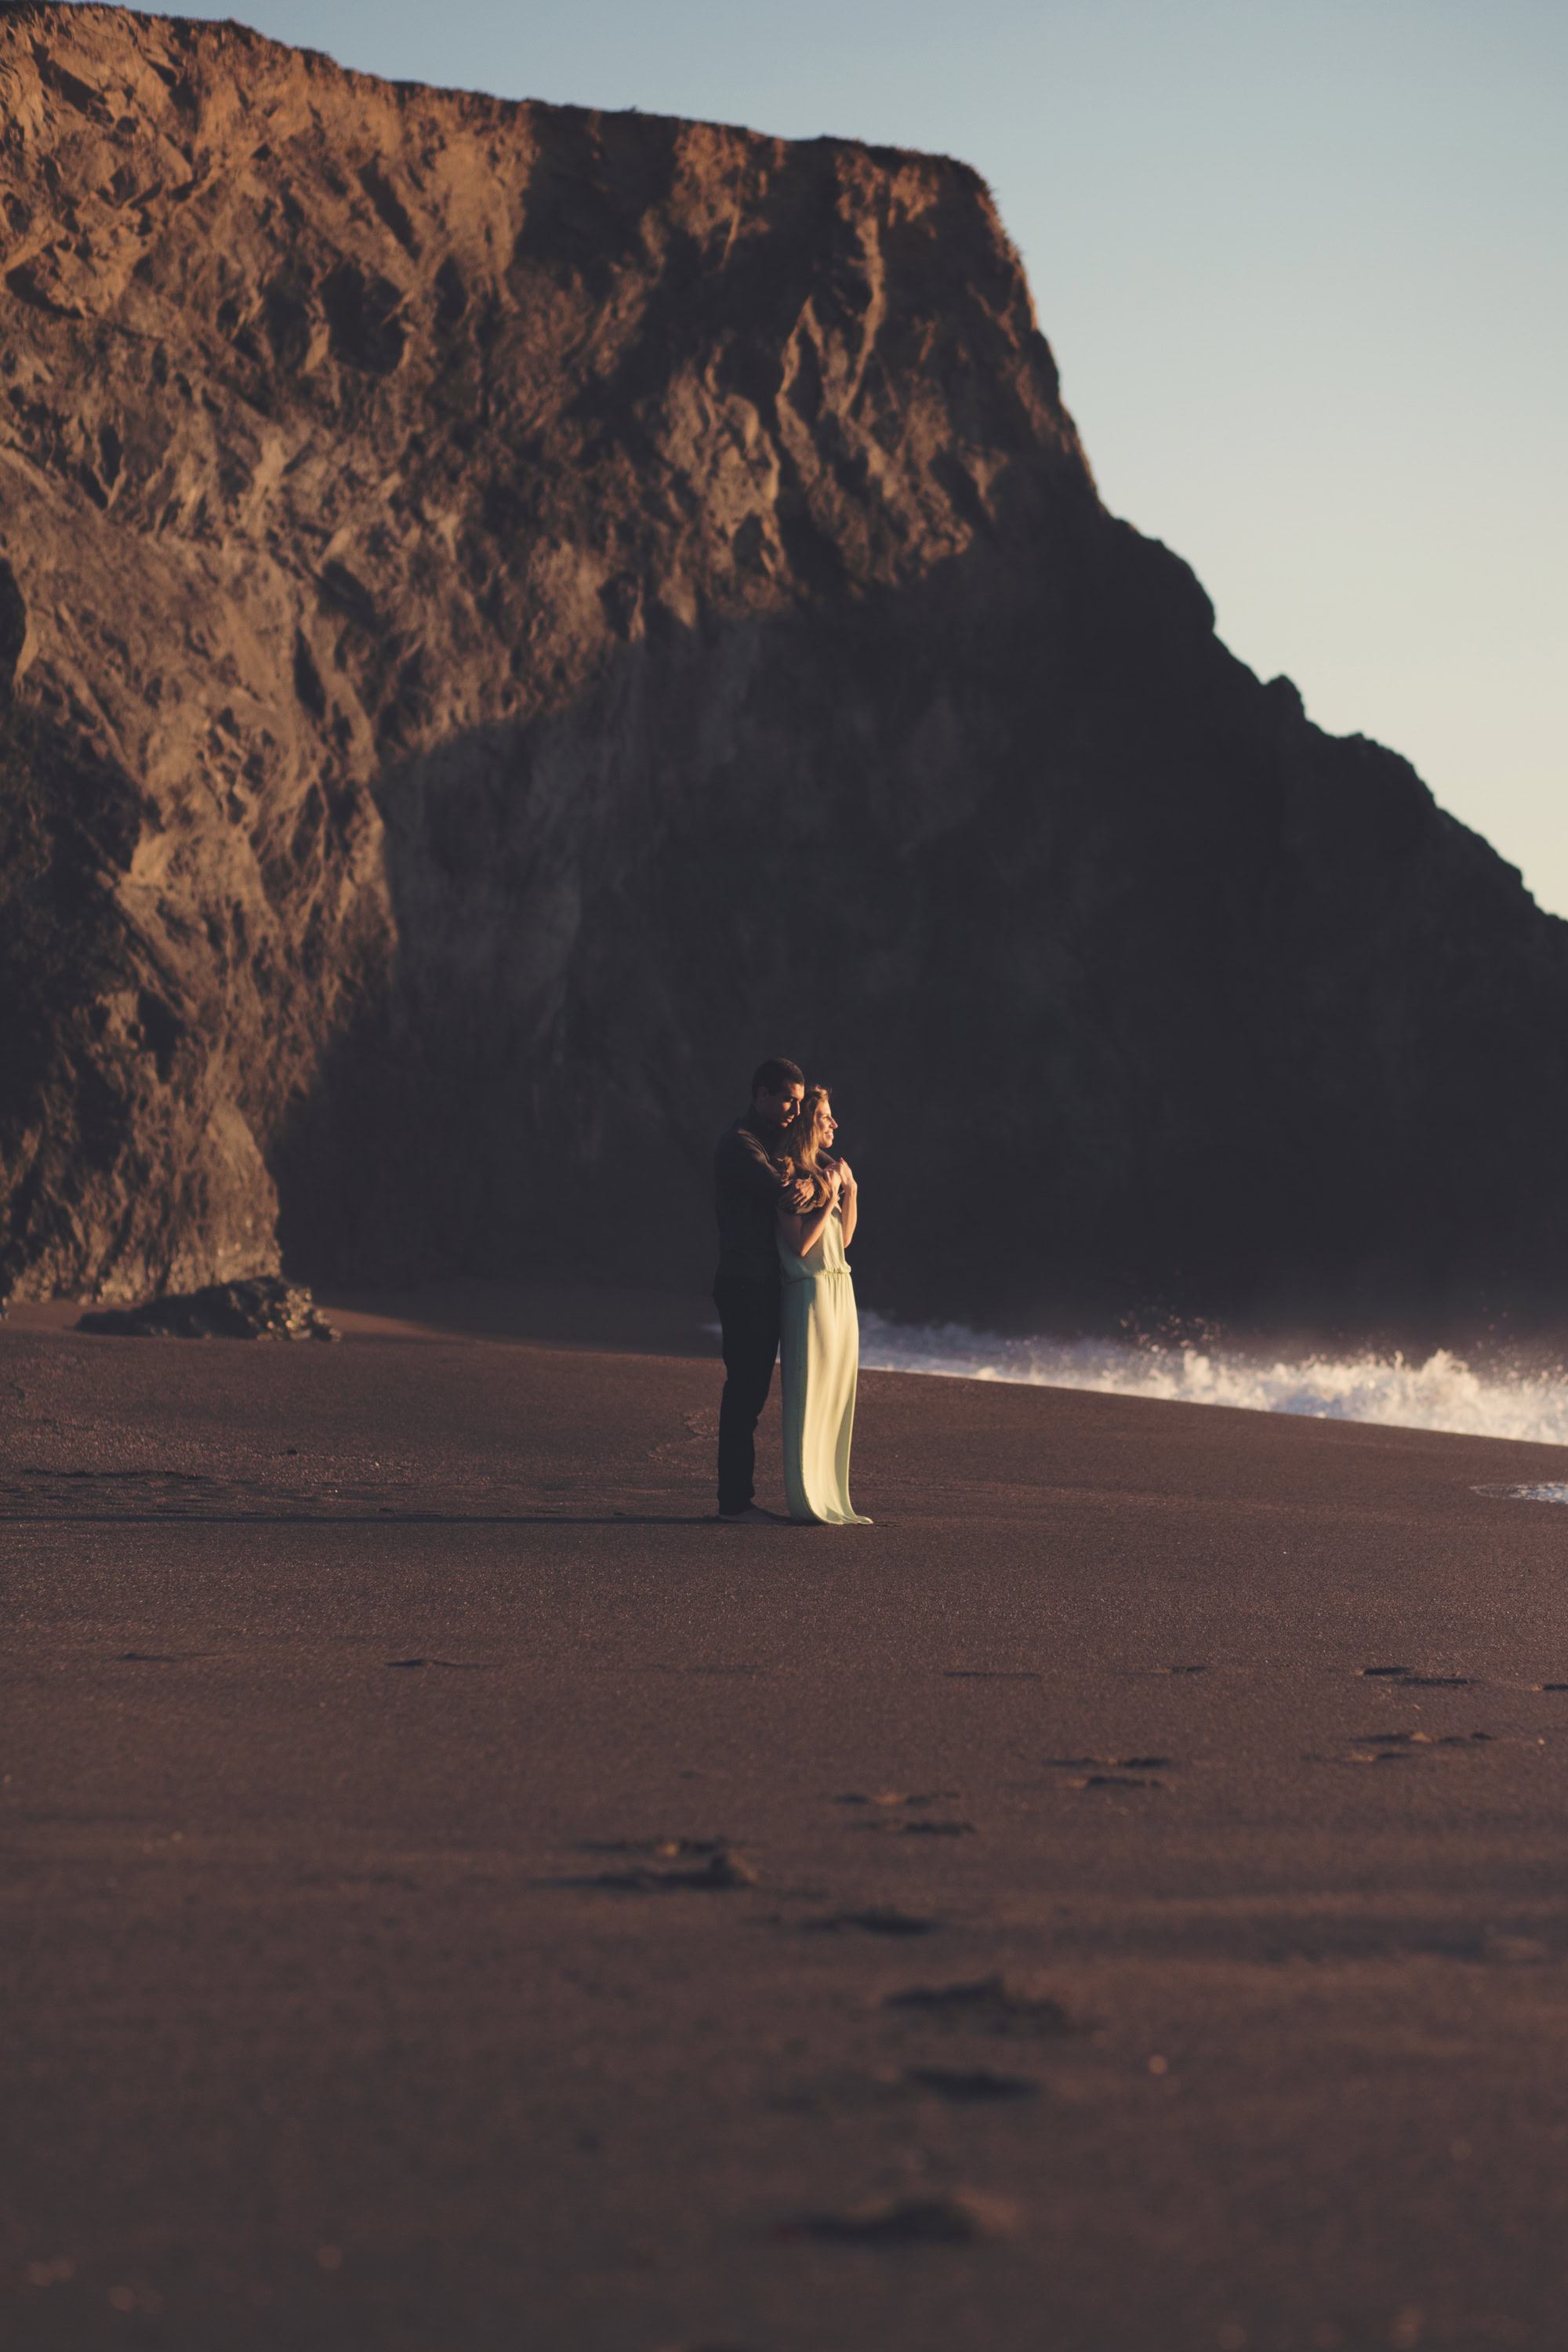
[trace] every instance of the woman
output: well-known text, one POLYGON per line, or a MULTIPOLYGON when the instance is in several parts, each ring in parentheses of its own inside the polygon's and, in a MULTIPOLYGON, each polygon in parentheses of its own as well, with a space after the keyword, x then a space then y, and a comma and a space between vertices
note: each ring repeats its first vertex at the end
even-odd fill
POLYGON ((779 1151, 812 1191, 812 1202, 799 1213, 779 1209, 777 1242, 782 1268, 781 1339, 785 1491, 792 1520, 822 1524, 872 1524, 851 1507, 847 1482, 858 1360, 858 1319, 851 1276, 844 1254, 858 1222, 858 1187, 848 1164, 830 1155, 837 1128, 826 1088, 808 1088, 795 1118, 780 1136, 779 1151))

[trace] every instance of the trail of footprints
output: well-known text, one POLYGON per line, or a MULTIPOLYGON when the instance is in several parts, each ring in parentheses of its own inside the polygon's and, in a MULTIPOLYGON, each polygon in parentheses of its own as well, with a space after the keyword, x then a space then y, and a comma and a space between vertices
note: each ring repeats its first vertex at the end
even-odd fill
MULTIPOLYGON (((1426 1754, 1460 1750, 1471 1751, 1497 1744, 1494 1735, 1480 1727, 1466 1732, 1441 1733, 1419 1727, 1385 1727, 1353 1736, 1340 1752, 1338 1760, 1349 1766, 1374 1767, 1412 1761, 1426 1754)), ((1474 1677, 1458 1674, 1427 1673, 1405 1664, 1371 1664, 1360 1668, 1360 1677, 1389 1689, 1458 1691, 1479 1687, 1474 1677)), ((1568 1684, 1548 1683, 1533 1686, 1542 1691, 1568 1689, 1568 1684)))
MULTIPOLYGON (((780 2093, 773 2104, 784 2113, 827 2117, 881 2111, 895 2113, 935 2102, 958 2110, 1008 2112, 1040 2099, 1046 2085, 1013 2063, 983 2063, 973 2046, 976 2041, 1029 2046, 1071 2043, 1095 2032, 1098 2021, 1078 2015, 1049 1984, 998 1970, 979 1978, 906 1984, 881 1995, 878 2011, 899 2038, 912 2032, 924 2047, 909 2056, 863 2068, 843 2068, 802 2088, 780 2093), (953 2043, 950 2056, 931 2044, 953 2043)), ((1012 2200, 960 2184, 929 2194, 881 2196, 844 2207, 810 2210, 784 2220, 770 2232, 773 2240, 867 2248, 976 2245, 1011 2235, 1019 2211, 1012 2200)), ((583 1849, 615 1866, 554 1884, 644 1895, 666 1892, 723 1892, 757 1887, 760 1874, 726 1839, 671 1836, 591 1841, 583 1849)), ((959 1801, 959 1791, 847 1791, 831 1801, 858 1816, 845 1826, 893 1834, 948 1838, 978 1835, 974 1822, 931 1811, 959 1801)), ((935 1935, 942 1921, 883 1905, 773 1921, 797 1933, 903 1939, 935 1935)))
MULTIPOLYGON (((891 2026, 921 2032, 1026 2045, 1064 2044, 1097 2034, 1100 2021, 1078 2013, 1047 1984, 1000 1971, 973 1979, 907 1985, 881 1995, 879 2010, 891 2026)), ((1039 2099, 1046 2085, 1007 2063, 980 2063, 961 2045, 949 2063, 936 2063, 928 2048, 920 2059, 838 2071, 803 2089, 780 2094, 775 2104, 782 2112, 828 2116, 938 2101, 953 2107, 1005 2110, 1039 2099)), ((880 2197, 846 2208, 805 2212, 777 2225, 773 2239, 876 2248, 975 2244, 1008 2236, 1017 2225, 1017 2209, 1009 2200, 962 2186, 936 2195, 880 2197)), ((668 1891, 719 1894, 759 1887, 760 1873, 730 1841, 683 1837, 599 1842, 586 1850, 617 1859, 619 1866, 557 1884, 646 1895, 668 1891)), ((973 1821, 938 1810, 960 1802, 956 1790, 886 1790, 841 1793, 831 1801, 856 1816, 847 1827, 886 1836, 947 1840, 980 1834, 973 1821)), ((1044 1767, 1074 1790, 1164 1790, 1173 1759, 1152 1754, 1047 1757, 1044 1767)), ((938 1933, 939 1918, 876 1905, 771 1923, 804 1935, 913 1939, 938 1933)), ((1476 1750, 1497 1744, 1485 1729, 1446 1734, 1391 1726, 1359 1736, 1342 1751, 1344 1762, 1376 1765, 1443 1750, 1476 1750)), ((1361 1675, 1389 1687, 1459 1690, 1475 1686, 1468 1675, 1422 1674, 1405 1664, 1371 1664, 1361 1675)), ((1536 1940, 1488 1933, 1480 1956, 1496 1960, 1545 1959, 1547 1948, 1536 1940)), ((1532 1685, 1539 1692, 1568 1692, 1568 1681, 1532 1685)), ((1149 2061, 1151 2073, 1163 2073, 1163 2061, 1149 2061)))

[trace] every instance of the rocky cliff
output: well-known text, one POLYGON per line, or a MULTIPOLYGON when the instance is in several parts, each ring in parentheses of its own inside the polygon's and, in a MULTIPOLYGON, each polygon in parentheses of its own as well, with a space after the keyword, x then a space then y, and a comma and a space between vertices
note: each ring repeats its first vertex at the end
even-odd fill
POLYGON ((1231 1311, 1272 1298, 1562 1296, 1568 1276, 1559 1173, 1568 1136, 1568 934, 1390 752, 1315 730, 1287 680, 1264 686, 1227 654, 1189 570, 1100 507, 1018 265, 976 175, 945 159, 386 85, 241 31, 98 7, 19 7, 0 14, 0 992, 4 1281, 16 1291, 129 1297, 274 1268, 359 1280, 552 1266, 675 1284, 708 1275, 707 1154, 759 1053, 787 1050, 832 1080, 867 1199, 861 1288, 894 1308, 1021 1315, 1156 1299, 1231 1311))

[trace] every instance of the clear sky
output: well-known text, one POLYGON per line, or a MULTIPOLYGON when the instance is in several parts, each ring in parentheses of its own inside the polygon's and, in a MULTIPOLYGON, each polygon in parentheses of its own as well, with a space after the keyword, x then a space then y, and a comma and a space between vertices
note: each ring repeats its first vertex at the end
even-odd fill
POLYGON ((962 155, 990 181, 1018 247, 1106 503, 1191 562, 1215 604, 1221 635, 1260 674, 1292 676, 1321 726, 1374 736, 1410 757, 1440 801, 1517 864, 1542 906, 1568 916, 1568 10, 1560 0, 232 0, 246 22, 368 71, 527 97, 737 121, 783 135, 842 134, 962 155))

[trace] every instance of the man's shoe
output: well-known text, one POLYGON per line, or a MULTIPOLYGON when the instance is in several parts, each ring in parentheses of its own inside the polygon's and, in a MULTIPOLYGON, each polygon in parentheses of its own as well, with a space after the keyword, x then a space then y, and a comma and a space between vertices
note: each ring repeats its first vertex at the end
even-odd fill
POLYGON ((736 1513, 718 1512, 716 1516, 719 1522, 727 1525, 781 1525, 778 1516, 768 1512, 753 1504, 750 1504, 736 1513))

